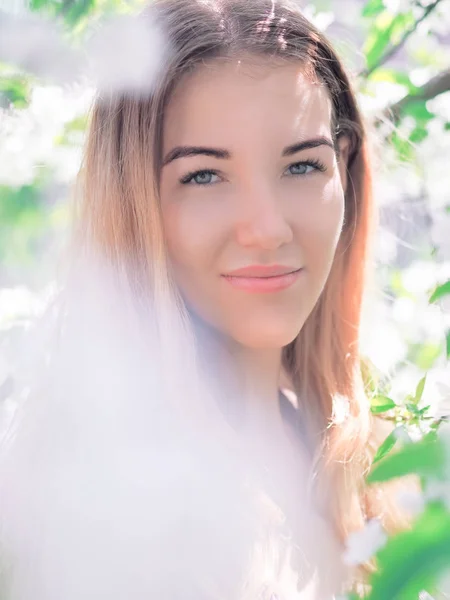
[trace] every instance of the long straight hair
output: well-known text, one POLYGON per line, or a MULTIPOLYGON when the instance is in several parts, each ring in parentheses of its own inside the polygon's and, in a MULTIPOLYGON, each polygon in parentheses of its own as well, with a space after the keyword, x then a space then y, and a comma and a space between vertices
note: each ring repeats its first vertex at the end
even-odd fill
MULTIPOLYGON (((345 195, 345 221, 329 277, 318 301, 295 340, 283 350, 283 364, 293 382, 299 401, 299 413, 310 436, 315 487, 331 502, 324 508, 342 542, 369 517, 380 516, 385 526, 392 529, 399 523, 379 488, 368 492, 363 483, 377 439, 374 420, 371 416, 361 375, 359 343, 361 308, 371 260, 371 240, 376 221, 373 203, 369 146, 366 131, 349 78, 341 61, 326 37, 305 18, 297 5, 285 0, 153 0, 139 17, 151 27, 158 27, 163 33, 164 41, 162 67, 154 80, 150 94, 103 93, 98 95, 93 106, 82 168, 79 176, 78 239, 95 246, 118 272, 124 273, 139 297, 153 306, 157 315, 158 335, 163 354, 167 350, 169 372, 180 367, 173 362, 174 348, 167 348, 168 332, 178 327, 193 355, 195 342, 194 329, 187 310, 171 277, 162 224, 159 191, 164 110, 174 88, 181 77, 206 61, 238 57, 244 54, 300 63, 309 77, 326 86, 332 102, 332 133, 337 153, 339 139, 344 136, 351 140, 347 169, 348 183, 345 195)), ((196 368, 194 359, 189 368, 196 368)))

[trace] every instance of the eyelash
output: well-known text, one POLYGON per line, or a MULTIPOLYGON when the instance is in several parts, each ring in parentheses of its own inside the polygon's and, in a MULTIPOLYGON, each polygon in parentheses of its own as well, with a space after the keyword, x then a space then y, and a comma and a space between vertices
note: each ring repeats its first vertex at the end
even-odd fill
MULTIPOLYGON (((205 174, 218 175, 217 171, 209 169, 201 169, 194 171, 190 172, 180 179, 180 183, 184 185, 189 185, 196 175, 205 174)), ((326 171, 326 167, 323 162, 317 159, 307 159, 309 160, 295 162, 288 166, 288 169, 294 166, 303 165, 310 166, 314 167, 316 171, 322 172, 326 171)), ((294 177, 304 177, 312 174, 311 172, 306 174, 290 174, 294 177)), ((211 184, 195 184, 199 186, 215 185, 210 183, 211 184)))

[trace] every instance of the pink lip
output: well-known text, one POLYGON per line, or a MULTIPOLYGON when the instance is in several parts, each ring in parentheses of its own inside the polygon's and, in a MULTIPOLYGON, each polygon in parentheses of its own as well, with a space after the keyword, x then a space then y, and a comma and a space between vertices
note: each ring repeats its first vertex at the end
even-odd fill
POLYGON ((303 271, 303 268, 296 269, 292 267, 277 265, 263 266, 265 265, 254 265, 233 271, 229 273, 222 275, 233 287, 250 292, 260 293, 280 291, 289 287, 297 280, 303 271))
POLYGON ((298 270, 300 267, 275 264, 271 265, 252 265, 236 269, 225 274, 223 276, 250 277, 268 277, 288 274, 298 270))

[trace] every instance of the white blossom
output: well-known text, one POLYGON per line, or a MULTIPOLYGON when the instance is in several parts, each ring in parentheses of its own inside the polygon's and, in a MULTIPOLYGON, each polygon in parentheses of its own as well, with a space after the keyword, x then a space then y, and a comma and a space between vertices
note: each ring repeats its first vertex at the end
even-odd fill
POLYGON ((439 396, 433 407, 433 416, 435 419, 450 418, 450 385, 440 382, 436 382, 436 386, 439 396))
POLYGON ((324 31, 334 22, 335 16, 334 12, 330 11, 317 11, 316 7, 312 4, 307 4, 302 10, 304 16, 316 26, 319 30, 324 31))
POLYGON ((410 435, 409 434, 409 430, 404 426, 400 426, 402 427, 397 427, 395 430, 395 436, 397 440, 403 443, 410 443, 413 441, 410 435))
POLYGON ((390 12, 394 14, 407 12, 410 8, 410 0, 383 0, 384 5, 390 12))
POLYGON ((91 37, 88 43, 88 51, 91 73, 100 89, 131 92, 150 91, 164 63, 167 54, 168 48, 165 38, 161 30, 147 20, 140 20, 130 16, 122 16, 112 19, 91 37))
POLYGON ((375 518, 366 522, 365 526, 361 530, 351 533, 348 537, 346 543, 346 549, 343 555, 344 563, 350 566, 354 566, 365 562, 371 558, 378 550, 384 546, 387 540, 387 535, 383 528, 379 519, 375 518))
POLYGON ((397 499, 398 503, 404 510, 413 515, 417 515, 421 513, 424 509, 426 503, 424 494, 420 491, 412 491, 401 489, 397 494, 397 499))

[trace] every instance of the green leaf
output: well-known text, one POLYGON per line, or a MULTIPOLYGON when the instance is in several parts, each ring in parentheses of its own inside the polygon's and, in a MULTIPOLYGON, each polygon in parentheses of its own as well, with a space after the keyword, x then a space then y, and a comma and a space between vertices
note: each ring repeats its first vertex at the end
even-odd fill
POLYGON ((447 359, 450 359, 450 330, 449 330, 446 335, 446 353, 447 359))
POLYGON ((383 0, 368 0, 363 8, 361 13, 363 17, 372 17, 376 16, 384 10, 385 8, 383 0))
POLYGON ((424 127, 420 126, 416 126, 413 130, 409 136, 409 141, 412 143, 419 143, 426 139, 428 135, 428 130, 424 127))
POLYGON ((92 7, 95 5, 94 0, 79 0, 70 6, 69 10, 63 11, 64 17, 66 21, 69 25, 74 26, 82 17, 87 15, 92 7))
POLYGON ((449 563, 450 559, 450 513, 439 503, 433 503, 428 505, 411 529, 390 538, 386 544, 377 554, 377 562, 378 568, 371 581, 372 587, 366 600, 402 600, 417 599, 421 590, 432 589, 435 581, 449 563))
POLYGON ((420 414, 419 410, 415 404, 410 402, 409 402, 405 404, 405 407, 412 413, 417 416, 421 415, 420 414))
POLYGON ((428 123, 436 117, 436 115, 429 111, 424 100, 418 100, 407 104, 401 112, 401 116, 411 116, 416 120, 416 125, 409 135, 409 141, 414 144, 422 142, 428 135, 428 123))
POLYGON ((95 6, 95 0, 29 0, 29 8, 33 11, 41 12, 55 18, 63 18, 67 24, 72 28, 74 28, 80 20, 88 15, 95 6))
POLYGON ((400 13, 396 15, 391 14, 386 11, 378 15, 375 25, 369 33, 366 43, 363 50, 366 58, 366 64, 369 69, 373 68, 383 55, 391 43, 395 43, 406 28, 412 25, 415 21, 412 11, 405 13, 400 13))
POLYGON ((417 386, 415 391, 414 402, 417 406, 422 398, 425 385, 427 376, 426 374, 419 382, 417 386))
POLYGON ((49 4, 48 0, 29 0, 29 8, 34 11, 36 11, 40 10, 44 8, 49 4))
POLYGON ((442 354, 442 345, 434 342, 423 342, 421 343, 415 343, 410 345, 408 349, 407 358, 408 361, 418 366, 422 370, 427 371, 431 369, 442 354))
POLYGON ((390 451, 395 445, 397 441, 397 432, 399 428, 397 428, 391 432, 380 446, 377 451, 373 459, 373 464, 377 462, 387 455, 390 451))
POLYGON ((370 406, 372 414, 379 414, 387 411, 392 409, 396 407, 396 403, 390 398, 386 396, 382 395, 377 395, 372 397, 370 402, 371 406, 370 406))
POLYGON ((0 224, 10 223, 16 226, 19 216, 25 213, 34 212, 39 209, 42 196, 41 190, 32 185, 26 185, 16 189, 10 188, 6 186, 0 186, 0 224))
POLYGON ((433 303, 440 299, 444 296, 450 294, 450 280, 448 280, 448 281, 441 285, 437 286, 430 298, 428 302, 433 303))
POLYGON ((0 105, 4 103, 1 102, 2 95, 8 104, 13 104, 17 108, 24 108, 28 106, 30 93, 30 85, 25 77, 0 77, 0 105))
POLYGON ((391 140, 393 145, 396 150, 399 160, 406 162, 410 162, 414 159, 416 152, 414 145, 407 139, 396 131, 395 130, 391 136, 391 140))
POLYGON ((427 437, 417 442, 405 445, 402 449, 388 456, 386 456, 375 465, 367 477, 367 483, 382 482, 409 474, 414 473, 421 475, 432 475, 440 477, 444 471, 446 459, 445 450, 441 441, 432 439, 427 437))
POLYGON ((360 366, 361 374, 366 392, 368 397, 372 397, 381 394, 389 394, 389 382, 384 378, 382 373, 367 356, 362 356, 360 360, 360 366))
POLYGON ((413 117, 420 122, 428 122, 436 117, 435 113, 430 112, 426 105, 426 101, 422 100, 415 100, 417 101, 412 101, 406 105, 402 111, 402 115, 409 115, 413 117))

